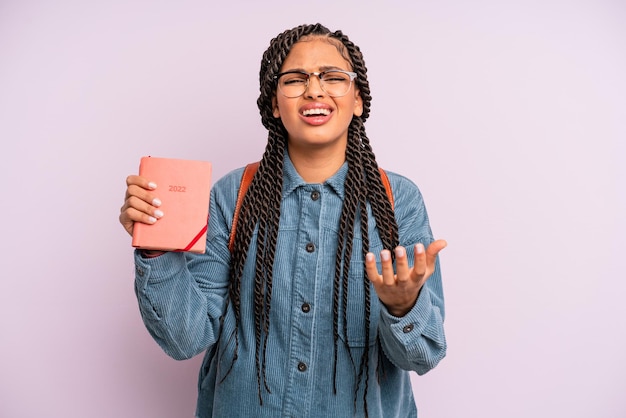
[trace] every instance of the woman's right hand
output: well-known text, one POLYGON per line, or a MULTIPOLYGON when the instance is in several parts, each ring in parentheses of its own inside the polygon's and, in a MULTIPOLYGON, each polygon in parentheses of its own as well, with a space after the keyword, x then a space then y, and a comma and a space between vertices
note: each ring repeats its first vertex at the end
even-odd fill
POLYGON ((135 175, 129 175, 126 180, 127 186, 124 203, 120 210, 119 221, 127 232, 132 236, 134 223, 139 222, 150 224, 154 224, 157 220, 163 216, 163 212, 159 209, 161 202, 153 193, 157 186, 156 184, 143 177, 135 175))

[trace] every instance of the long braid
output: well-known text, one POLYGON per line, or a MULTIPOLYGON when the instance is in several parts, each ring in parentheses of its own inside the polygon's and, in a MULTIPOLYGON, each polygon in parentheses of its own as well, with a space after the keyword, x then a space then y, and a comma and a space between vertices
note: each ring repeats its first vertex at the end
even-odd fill
MULTIPOLYGON (((356 401, 356 395, 363 374, 365 377, 363 396, 364 409, 366 417, 368 416, 367 399, 367 395, 369 387, 369 347, 370 333, 371 311, 371 284, 366 274, 363 275, 364 299, 365 337, 366 344, 363 353, 358 377, 357 378, 357 390, 355 390, 355 403, 356 401)), ((362 245, 362 251, 364 255, 369 251, 369 243, 368 216, 365 195, 360 204, 361 225, 362 245)))
MULTIPOLYGON (((338 358, 338 344, 339 332, 338 327, 340 308, 340 298, 343 308, 343 331, 344 341, 353 366, 354 364, 348 345, 346 337, 347 333, 346 315, 348 274, 346 273, 349 268, 349 258, 345 258, 351 254, 352 247, 351 243, 353 234, 355 206, 356 201, 346 196, 343 206, 339 222, 339 227, 338 236, 340 241, 338 244, 335 260, 335 264, 333 286, 333 332, 334 344, 333 367, 333 393, 336 393, 337 362, 338 358), (346 259, 348 263, 346 266, 346 259)), ((350 182, 346 177, 346 187, 350 182)))
MULTIPOLYGON (((262 314, 262 319, 260 323, 264 337, 261 350, 262 352, 262 362, 261 373, 263 377, 263 383, 267 391, 270 392, 266 379, 266 355, 267 341, 269 334, 270 314, 272 291, 273 273, 272 275, 278 232, 278 227, 280 215, 280 205, 282 198, 282 182, 272 182, 270 181, 267 188, 262 191, 261 200, 267 200, 267 211, 260 216, 259 223, 260 226, 268 222, 269 229, 264 228, 263 232, 259 231, 259 236, 263 236, 263 243, 257 248, 257 254, 263 254, 263 263, 258 262, 260 257, 257 256, 257 261, 256 276, 262 274, 265 279, 265 287, 261 291, 261 297, 260 301, 264 306, 262 314)), ((283 158, 285 150, 283 146, 279 153, 273 153, 268 156, 269 166, 275 167, 275 171, 280 172, 282 178, 283 166, 283 158)), ((284 141, 277 142, 284 146, 284 141)), ((257 354, 258 356, 259 347, 257 347, 257 354)))
MULTIPOLYGON (((346 247, 350 242, 350 248, 353 240, 354 230, 354 220, 358 209, 360 218, 360 226, 363 243, 361 252, 366 242, 369 249, 367 219, 367 193, 364 180, 361 147, 358 129, 359 123, 355 118, 351 124, 351 128, 348 136, 348 140, 346 158, 348 162, 349 170, 346 179, 346 189, 351 191, 354 202, 351 206, 352 212, 351 220, 352 226, 350 234, 346 239, 346 247)), ((365 340, 366 342, 358 368, 358 374, 355 369, 355 377, 356 383, 354 395, 354 406, 356 411, 357 394, 364 371, 364 364, 367 365, 367 359, 369 356, 369 327, 370 321, 369 308, 370 304, 369 283, 364 287, 364 306, 367 308, 364 316, 365 320, 365 340)), ((347 316, 348 290, 347 286, 344 290, 343 300, 344 302, 344 331, 347 340, 347 316)), ((368 413, 366 400, 364 397, 364 408, 366 417, 368 413)), ((368 375, 366 374, 366 380, 365 387, 367 388, 368 375)), ((349 258, 346 258, 346 263, 349 263, 349 258)), ((368 393, 366 388, 363 395, 368 393)), ((363 279, 368 280, 365 274, 363 279)), ((347 351, 351 352, 349 346, 347 351)), ((343 282, 347 282, 346 278, 343 282)))
MULTIPOLYGON (((363 124, 359 123, 361 143, 363 149, 362 151, 365 156, 363 159, 367 182, 368 198, 384 248, 392 249, 399 245, 398 230, 393 210, 380 176, 379 168, 377 164, 363 124)), ((376 374, 378 384, 385 373, 382 347, 379 334, 376 334, 376 341, 377 357, 376 374)), ((368 250, 370 243, 366 244, 367 234, 363 233, 363 249, 364 255, 368 250)), ((366 291, 369 291, 367 278, 365 278, 364 286, 366 286, 366 291)), ((392 250, 391 254, 395 259, 395 254, 392 250)), ((366 305, 370 302, 366 299, 366 305)), ((365 309, 369 310, 368 305, 365 309)))
MULTIPOLYGON (((352 255, 352 249, 356 211, 361 190, 358 186, 359 180, 359 176, 354 174, 358 172, 352 167, 358 165, 358 161, 351 161, 350 157, 353 153, 347 152, 346 155, 348 162, 348 171, 345 181, 344 189, 352 191, 350 193, 346 193, 339 222, 339 230, 338 234, 339 240, 335 261, 334 291, 341 295, 342 310, 337 306, 332 307, 336 314, 340 311, 342 312, 342 320, 343 326, 342 330, 345 344, 351 361, 354 364, 347 342, 348 338, 347 310, 348 296, 349 276, 348 272, 352 255)), ((334 303, 338 303, 339 299, 338 295, 333 296, 334 303)), ((338 322, 338 317, 334 317, 334 323, 338 322)), ((334 376, 332 381, 336 381, 336 376, 334 376)), ((336 372, 336 363, 333 368, 336 372)), ((335 354, 334 361, 337 359, 335 354)), ((337 350, 337 344, 334 349, 337 350)))
POLYGON ((266 245, 267 235, 270 233, 271 225, 268 225, 267 218, 270 211, 268 201, 262 201, 260 206, 258 206, 260 218, 258 223, 257 242, 257 253, 255 263, 254 288, 254 311, 255 333, 255 362, 259 392, 259 399, 262 406, 261 381, 267 389, 262 371, 263 367, 262 354, 262 331, 264 327, 264 321, 266 300, 267 272, 265 264, 266 258, 266 245))
MULTIPOLYGON (((363 241, 361 251, 364 258, 369 248, 369 239, 367 205, 370 205, 384 248, 394 249, 398 242, 397 225, 363 123, 369 115, 371 99, 365 64, 360 50, 341 31, 331 32, 320 24, 300 26, 282 33, 273 39, 263 55, 259 74, 260 94, 257 101, 262 123, 268 130, 268 142, 258 169, 243 200, 235 233, 234 249, 231 258, 231 273, 227 306, 232 306, 236 321, 234 333, 228 338, 234 340, 235 352, 231 365, 224 377, 228 375, 236 360, 239 343, 238 331, 241 319, 241 286, 252 286, 254 297, 256 368, 259 402, 263 403, 262 388, 270 392, 266 379, 266 352, 269 333, 273 274, 282 193, 283 163, 287 145, 287 133, 281 121, 273 116, 273 100, 276 90, 274 76, 279 73, 283 62, 294 44, 307 37, 326 37, 352 65, 352 70, 357 73, 356 84, 363 103, 363 111, 360 117, 354 117, 349 129, 346 156, 348 167, 345 183, 346 190, 350 190, 344 201, 339 222, 339 241, 336 255, 333 286, 333 331, 334 345, 333 390, 336 394, 337 357, 339 335, 343 335, 346 349, 355 368, 348 342, 347 316, 349 285, 348 281, 356 216, 360 215, 360 229, 363 241), (255 228, 257 234, 254 270, 255 276, 252 283, 244 282, 243 273, 255 228), (340 334, 339 325, 340 313, 343 326, 340 334)), ((369 383, 369 346, 371 317, 371 284, 363 271, 365 327, 366 344, 356 376, 355 403, 361 380, 365 377, 363 398, 365 414, 367 415, 367 395, 369 383)))

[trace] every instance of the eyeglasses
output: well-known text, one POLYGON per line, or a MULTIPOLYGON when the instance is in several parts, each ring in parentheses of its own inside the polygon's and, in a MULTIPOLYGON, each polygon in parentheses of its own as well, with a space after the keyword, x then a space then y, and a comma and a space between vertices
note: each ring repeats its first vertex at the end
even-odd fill
POLYGON ((354 72, 339 70, 333 70, 318 72, 307 73, 302 71, 293 70, 278 74, 274 78, 277 83, 279 91, 286 97, 291 98, 295 98, 304 94, 309 85, 310 77, 314 75, 318 77, 321 89, 331 97, 340 97, 346 95, 350 89, 353 81, 358 75, 354 72))

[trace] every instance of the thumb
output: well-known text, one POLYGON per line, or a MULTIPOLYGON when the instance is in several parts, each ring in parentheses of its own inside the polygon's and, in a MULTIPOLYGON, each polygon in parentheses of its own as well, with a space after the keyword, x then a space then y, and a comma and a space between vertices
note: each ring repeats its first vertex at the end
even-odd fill
POLYGON ((426 250, 427 262, 429 263, 427 264, 434 263, 434 262, 437 256, 440 251, 447 247, 447 241, 446 241, 442 239, 437 239, 439 240, 434 241, 430 244, 426 250))

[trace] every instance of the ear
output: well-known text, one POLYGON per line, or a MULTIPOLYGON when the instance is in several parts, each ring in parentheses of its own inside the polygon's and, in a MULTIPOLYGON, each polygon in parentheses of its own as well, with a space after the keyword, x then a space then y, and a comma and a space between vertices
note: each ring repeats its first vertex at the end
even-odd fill
POLYGON ((354 116, 359 117, 362 115, 363 111, 363 101, 360 95, 360 91, 356 89, 355 98, 355 103, 354 110, 353 112, 354 116))
POLYGON ((280 112, 278 107, 278 103, 275 95, 272 99, 273 116, 276 118, 280 118, 280 112))

